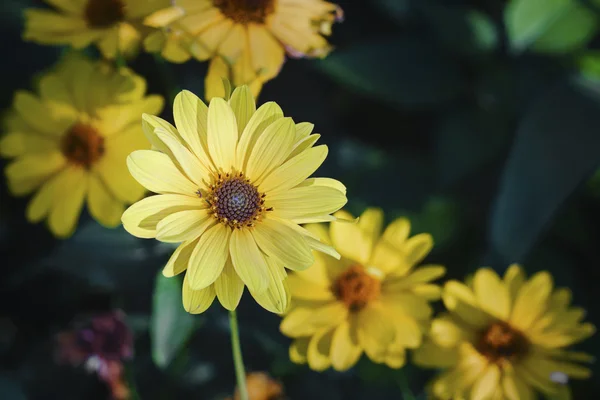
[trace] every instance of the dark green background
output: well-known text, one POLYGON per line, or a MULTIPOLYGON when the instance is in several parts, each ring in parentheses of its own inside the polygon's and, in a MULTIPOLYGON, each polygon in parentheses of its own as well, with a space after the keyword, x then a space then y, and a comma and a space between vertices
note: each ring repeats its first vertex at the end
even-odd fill
MULTIPOLYGON (((346 13, 346 22, 334 27, 335 52, 324 61, 289 60, 278 78, 266 85, 258 101, 276 100, 295 121, 312 121, 331 151, 318 175, 337 178, 348 186, 348 209, 357 215, 367 206, 382 206, 388 220, 401 215, 410 216, 415 232, 432 232, 437 245, 428 260, 447 265, 448 277, 460 279, 480 266, 491 266, 501 273, 512 262, 522 262, 528 272, 550 270, 557 285, 571 287, 575 304, 587 308, 590 322, 600 321, 598 301, 600 223, 600 175, 593 177, 600 160, 600 62, 598 24, 600 1, 561 1, 339 0, 346 13)), ((136 357, 129 367, 142 399, 214 399, 231 392, 233 383, 226 311, 215 304, 204 316, 189 317, 181 308, 179 280, 154 279, 174 247, 131 237, 121 229, 105 230, 84 214, 74 238, 61 242, 54 240, 43 225, 28 225, 23 215, 27 199, 12 199, 2 178, 0 189, 0 398, 5 399, 105 399, 104 386, 82 370, 53 364, 53 336, 78 315, 118 307, 127 313, 136 335, 136 357)), ((363 360, 349 373, 314 373, 287 360, 288 339, 278 333, 279 318, 259 308, 246 292, 239 310, 244 356, 249 370, 267 370, 284 381, 291 399, 409 399, 407 384, 415 395, 423 398, 423 387, 431 372, 408 367, 396 372, 363 360)), ((1 109, 9 108, 14 90, 32 87, 34 76, 53 64, 64 50, 20 41, 23 8, 43 2, 3 0, 0 6, 1 109)), ((130 66, 148 79, 150 92, 168 95, 178 86, 202 95, 206 65, 194 62, 178 65, 156 63, 152 56, 144 53, 130 66)), ((600 394, 600 382, 595 378, 574 384, 574 399, 596 399, 600 394)), ((600 348, 597 336, 579 346, 595 356, 600 348)), ((169 106, 162 117, 172 120, 169 106)))

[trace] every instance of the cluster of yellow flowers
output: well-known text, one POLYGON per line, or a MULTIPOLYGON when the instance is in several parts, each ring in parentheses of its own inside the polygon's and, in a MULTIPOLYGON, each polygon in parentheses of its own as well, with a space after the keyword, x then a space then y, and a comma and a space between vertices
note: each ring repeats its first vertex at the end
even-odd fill
POLYGON ((430 234, 410 235, 410 221, 397 218, 384 229, 384 212, 370 207, 358 219, 342 209, 347 202, 345 185, 334 179, 311 177, 327 157, 328 147, 315 144, 320 137, 307 122, 297 123, 271 101, 257 108, 255 98, 263 84, 277 75, 287 55, 323 56, 331 49, 322 35, 329 35, 332 23, 342 15, 338 7, 322 0, 177 0, 78 0, 47 0, 57 11, 28 10, 25 39, 82 48, 95 42, 107 60, 95 62, 73 53, 41 78, 37 93, 17 92, 0 146, 0 156, 14 159, 5 169, 10 190, 16 195, 34 194, 25 213, 31 223, 47 219, 49 229, 58 237, 69 237, 74 231, 85 201, 91 215, 108 228, 122 224, 133 236, 180 244, 162 271, 167 278, 183 273, 183 304, 188 313, 203 313, 217 298, 225 309, 236 310, 245 287, 263 308, 283 316, 280 331, 293 339, 289 358, 319 371, 332 367, 340 372, 354 366, 363 353, 374 362, 397 368, 405 366, 409 349, 416 364, 444 370, 430 385, 431 396, 441 399, 536 399, 536 391, 548 396, 569 397, 566 378, 587 378, 591 372, 576 362, 590 362, 592 357, 565 348, 594 334, 594 326, 583 322, 584 310, 570 306, 571 296, 568 289, 554 289, 550 274, 541 271, 528 280, 520 266, 510 266, 503 277, 484 267, 465 283, 450 280, 441 286, 432 282, 446 274, 443 265, 420 265, 434 245, 430 234), (157 52, 171 62, 211 59, 205 97, 211 100, 208 105, 189 91, 180 92, 173 104, 174 125, 158 117, 164 105, 161 96, 146 96, 146 81, 128 68, 116 68, 109 60, 134 55, 142 44, 148 51, 157 52), (441 299, 447 311, 433 318, 432 302, 441 299), (235 89, 231 94, 221 78, 231 80, 235 89))

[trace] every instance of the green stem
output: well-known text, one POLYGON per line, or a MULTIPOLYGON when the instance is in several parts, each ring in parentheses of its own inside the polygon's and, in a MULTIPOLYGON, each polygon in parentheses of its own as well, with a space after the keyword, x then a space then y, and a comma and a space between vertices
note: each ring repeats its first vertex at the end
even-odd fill
POLYGON ((406 400, 416 400, 416 398, 412 392, 409 386, 408 381, 404 372, 403 370, 398 379, 398 383, 400 387, 402 394, 403 399, 406 400))
POLYGON ((229 318, 231 334, 232 348, 235 370, 237 382, 237 386, 239 391, 241 400, 249 400, 246 384, 246 375, 242 356, 237 318, 235 311, 229 311, 229 318))

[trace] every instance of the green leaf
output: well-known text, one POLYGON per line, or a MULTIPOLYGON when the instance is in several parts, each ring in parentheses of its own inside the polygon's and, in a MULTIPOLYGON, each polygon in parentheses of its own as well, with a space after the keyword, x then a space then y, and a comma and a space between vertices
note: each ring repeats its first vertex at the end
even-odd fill
POLYGON ((579 57, 578 62, 580 72, 582 76, 586 78, 600 80, 600 51, 596 50, 591 50, 579 57))
POLYGON ((592 39, 597 27, 597 18, 592 11, 577 0, 513 0, 505 10, 505 22, 513 51, 520 52, 530 48, 534 51, 546 53, 565 53, 583 47, 592 39))
POLYGON ((460 92, 462 82, 458 67, 454 61, 447 57, 432 43, 422 39, 402 36, 395 38, 379 38, 343 49, 339 49, 323 60, 314 63, 317 67, 338 83, 367 96, 398 106, 415 108, 442 104, 456 97, 460 92))
POLYGON ((598 165, 600 144, 598 129, 600 125, 600 91, 589 81, 573 81, 561 83, 542 95, 519 124, 513 147, 504 171, 490 226, 490 241, 494 253, 502 257, 505 263, 520 262, 536 242, 561 205, 593 172, 598 165))
POLYGON ((165 278, 160 271, 156 276, 153 300, 153 309, 150 324, 150 331, 152 346, 152 357, 155 364, 162 369, 166 369, 184 347, 196 327, 195 321, 195 317, 185 311, 182 304, 182 282, 179 277, 165 278))

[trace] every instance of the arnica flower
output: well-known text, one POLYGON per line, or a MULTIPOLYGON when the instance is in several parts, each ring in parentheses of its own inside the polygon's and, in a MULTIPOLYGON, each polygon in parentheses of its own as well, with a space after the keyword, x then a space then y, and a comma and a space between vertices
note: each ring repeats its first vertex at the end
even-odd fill
POLYGON ((428 338, 414 354, 414 362, 422 366, 445 369, 431 384, 431 390, 438 399, 493 399, 526 400, 536 399, 538 391, 546 396, 564 398, 561 394, 567 387, 554 377, 563 376, 579 379, 590 377, 590 370, 576 363, 592 361, 592 357, 582 353, 569 351, 565 348, 594 334, 595 329, 593 325, 581 322, 586 314, 583 309, 571 306, 571 292, 565 288, 553 289, 552 277, 546 272, 535 273, 528 281, 523 271, 518 265, 510 265, 502 279, 492 269, 484 268, 478 270, 469 285, 453 280, 444 285, 442 297, 448 312, 433 320, 428 338))
POLYGON ((127 69, 118 71, 103 63, 94 63, 78 55, 66 56, 55 69, 43 75, 39 82, 39 95, 19 90, 14 97, 13 109, 6 119, 7 132, 0 142, 0 155, 14 159, 5 169, 9 189, 14 195, 21 196, 37 191, 27 207, 26 218, 34 224, 47 218, 49 228, 57 237, 68 237, 74 232, 84 202, 87 202, 89 212, 100 223, 109 227, 118 226, 126 203, 133 203, 143 196, 144 190, 128 173, 126 163, 126 156, 134 150, 149 147, 139 122, 140 115, 144 112, 159 113, 164 105, 161 96, 145 96, 146 80, 127 69))
POLYGON ((341 9, 334 4, 320 0, 175 0, 173 6, 157 12, 146 19, 148 26, 163 29, 148 36, 144 44, 148 51, 161 53, 164 58, 172 62, 184 62, 193 57, 201 61, 212 59, 206 83, 206 97, 223 96, 221 78, 228 78, 236 87, 245 84, 250 86, 254 95, 258 95, 263 83, 277 76, 285 60, 286 53, 293 57, 325 57, 331 48, 324 36, 330 35, 332 23, 341 18, 341 9))
POLYGON ((213 98, 208 107, 197 97, 188 91, 180 92, 174 102, 174 118, 176 127, 157 117, 144 114, 144 130, 155 149, 135 151, 128 158, 128 166, 135 179, 157 195, 146 198, 130 207, 122 217, 124 227, 133 235, 143 238, 155 238, 159 241, 181 243, 163 270, 164 276, 171 277, 187 270, 183 285, 184 308, 191 313, 201 313, 209 307, 216 296, 225 308, 232 311, 237 307, 245 284, 256 301, 269 311, 280 313, 287 308, 289 296, 285 268, 300 270, 310 267, 314 261, 311 248, 339 256, 336 252, 298 224, 335 219, 330 215, 346 203, 345 187, 336 180, 324 178, 308 178, 325 160, 328 150, 324 145, 312 147, 320 135, 311 133, 313 125, 309 123, 295 124, 291 118, 285 117, 277 104, 269 102, 256 109, 254 100, 247 85, 235 89, 229 101, 222 98, 213 98))
POLYGON ((129 399, 129 390, 123 379, 123 362, 133 358, 133 336, 125 321, 125 315, 121 310, 116 311, 95 315, 84 323, 80 323, 73 330, 62 332, 57 336, 57 362, 66 363, 76 366, 84 365, 87 370, 94 373, 109 386, 113 399, 129 399))
POLYGON ((52 10, 44 9, 29 9, 25 11, 26 23, 24 35, 24 39, 42 44, 69 45, 76 49, 82 49, 95 42, 105 58, 113 59, 119 54, 130 56, 134 55, 139 49, 144 36, 153 31, 142 24, 142 20, 150 14, 169 5, 170 0, 45 0, 56 9, 52 10))
MULTIPOLYGON (((283 385, 264 372, 254 372, 247 374, 246 385, 248 393, 248 400, 286 400, 287 398, 284 391, 283 385)), ((241 400, 239 390, 236 388, 233 398, 230 397, 225 400, 241 400)))
MULTIPOLYGON (((340 371, 349 369, 356 363, 364 351, 371 360, 377 363, 384 363, 393 368, 400 368, 405 362, 405 349, 418 347, 428 326, 432 311, 428 301, 439 298, 440 287, 429 282, 445 274, 444 267, 436 265, 415 266, 430 252, 433 242, 431 235, 424 233, 409 238, 410 224, 406 218, 397 219, 388 226, 382 234, 383 214, 380 209, 370 208, 362 214, 357 224, 338 221, 332 222, 328 231, 324 226, 316 224, 305 226, 308 230, 321 237, 325 243, 332 243, 343 257, 339 260, 315 253, 315 264, 306 271, 298 271, 289 275, 289 282, 292 293, 292 306, 280 325, 281 332, 295 339, 290 348, 290 358, 297 363, 308 363, 310 368, 320 371, 331 367, 340 371)), ((347 212, 339 212, 335 216, 346 219, 353 217, 347 212)))

